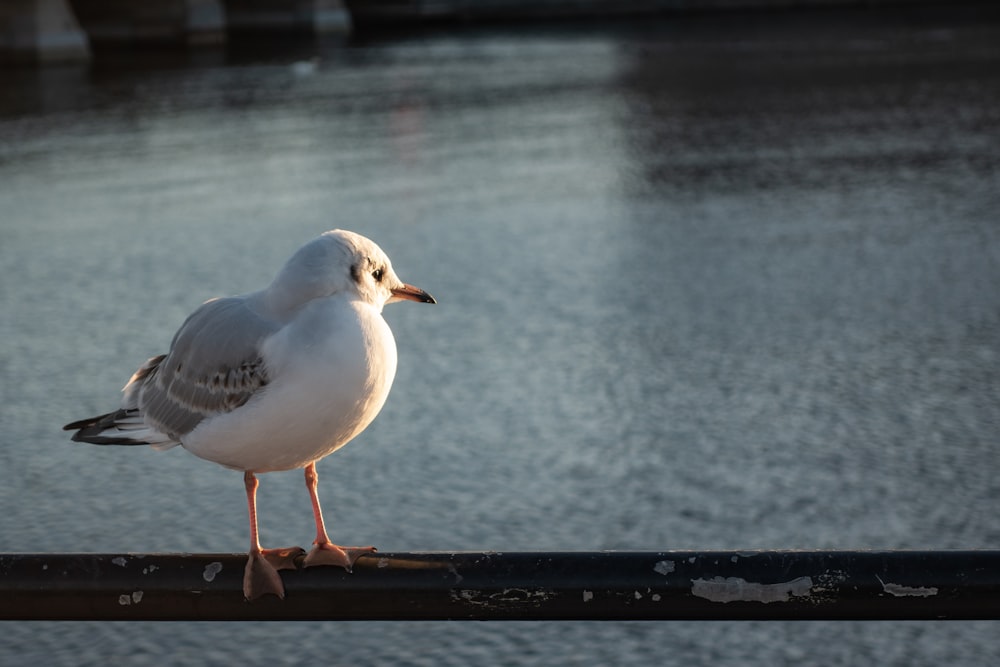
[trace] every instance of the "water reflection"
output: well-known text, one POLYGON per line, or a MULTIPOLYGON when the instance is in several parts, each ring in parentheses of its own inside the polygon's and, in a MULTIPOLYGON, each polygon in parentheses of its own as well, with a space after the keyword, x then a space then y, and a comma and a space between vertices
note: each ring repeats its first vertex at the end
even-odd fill
MULTIPOLYGON (((184 455, 69 446, 57 426, 106 404, 139 362, 164 348, 182 319, 201 299, 263 286, 291 251, 320 230, 343 225, 375 238, 412 282, 427 287, 442 303, 430 313, 386 309, 400 343, 400 375, 385 411, 361 440, 324 462, 333 529, 346 542, 374 542, 385 550, 834 547, 990 547, 998 541, 994 432, 999 416, 997 200, 998 41, 993 30, 963 22, 927 29, 890 23, 785 25, 765 17, 754 23, 708 19, 570 30, 443 32, 330 46, 322 42, 208 52, 203 63, 148 56, 103 60, 90 69, 4 71, 3 83, 19 93, 0 102, 0 259, 9 279, 0 282, 1 421, 8 429, 0 455, 0 527, 11 550, 233 551, 245 545, 242 487, 237 476, 184 455)), ((539 625, 470 626, 336 625, 339 657, 400 663, 647 664, 668 654, 687 664, 842 662, 871 653, 912 664, 988 664, 1000 649, 985 625, 539 625)), ((136 661, 266 659, 326 655, 330 625, 253 627, 262 642, 233 642, 229 626, 144 626, 136 661)), ((9 624, 10 655, 68 664, 107 662, 90 625, 65 625, 58 636, 35 624, 9 624)), ((298 475, 262 479, 265 541, 290 544, 312 534, 298 475)), ((124 650, 121 636, 107 632, 107 645, 124 650)))

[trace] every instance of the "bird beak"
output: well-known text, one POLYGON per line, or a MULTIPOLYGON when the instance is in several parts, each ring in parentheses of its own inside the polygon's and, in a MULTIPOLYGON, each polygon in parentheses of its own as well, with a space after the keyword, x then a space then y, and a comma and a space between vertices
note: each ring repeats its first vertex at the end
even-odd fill
POLYGON ((401 287, 393 288, 391 292, 393 296, 393 300, 408 300, 423 303, 435 304, 436 300, 427 292, 417 287, 404 283, 401 287))

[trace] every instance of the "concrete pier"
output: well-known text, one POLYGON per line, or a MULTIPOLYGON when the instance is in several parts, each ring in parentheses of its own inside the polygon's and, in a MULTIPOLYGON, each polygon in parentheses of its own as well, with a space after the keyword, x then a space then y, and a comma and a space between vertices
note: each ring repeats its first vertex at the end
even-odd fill
POLYGON ((230 30, 289 30, 322 33, 349 33, 353 28, 350 13, 343 0, 145 0, 139 3, 132 0, 9 0, 0 4, 0 60, 32 61, 85 60, 91 56, 91 43, 164 43, 186 45, 222 43, 230 30))
POLYGON ((900 6, 932 3, 915 0, 869 0, 861 4, 855 0, 349 0, 348 5, 353 16, 358 23, 411 22, 442 20, 477 21, 485 20, 582 18, 589 17, 623 17, 659 14, 717 11, 803 9, 869 6, 900 6))
POLYGON ((218 42, 224 40, 225 20, 225 10, 221 0, 158 0, 154 2, 134 2, 130 0, 69 0, 82 26, 92 40, 99 42, 137 42, 148 41, 206 43, 218 42))
POLYGON ((277 29, 294 30, 321 33, 350 33, 352 26, 350 14, 344 3, 339 0, 230 0, 226 3, 228 27, 235 30, 260 29, 277 29))
MULTIPOLYGON (((474 20, 628 16, 714 10, 804 9, 858 6, 857 0, 417 0, 142 0, 7 0, 0 4, 0 60, 52 61, 57 60, 87 60, 93 43, 161 42, 186 45, 224 42, 230 30, 277 30, 349 34, 356 23, 419 22, 431 20, 474 20)), ((898 7, 934 4, 919 0, 867 0, 865 6, 898 7)))
POLYGON ((90 58, 90 45, 88 37, 65 0, 9 0, 0 4, 0 53, 10 59, 29 61, 76 61, 90 58))

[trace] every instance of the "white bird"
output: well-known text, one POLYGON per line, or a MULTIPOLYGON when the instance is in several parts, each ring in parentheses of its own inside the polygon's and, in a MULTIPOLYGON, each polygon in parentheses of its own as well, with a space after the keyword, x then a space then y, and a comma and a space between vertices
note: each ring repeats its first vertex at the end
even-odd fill
POLYGON ((249 601, 269 593, 284 598, 284 586, 276 569, 294 568, 302 548, 262 549, 259 542, 256 515, 257 473, 304 468, 316 526, 315 544, 302 563, 306 566, 329 564, 351 569, 357 557, 375 551, 374 547, 343 547, 333 544, 327 535, 317 493, 316 462, 346 444, 368 426, 382 408, 395 375, 397 356, 394 338, 381 313, 384 304, 400 300, 436 303, 426 291, 400 281, 383 251, 369 239, 347 230, 328 231, 296 251, 267 289, 247 294, 210 300, 193 312, 175 334, 168 353, 148 359, 126 383, 120 410, 68 424, 65 430, 76 430, 72 440, 104 445, 151 445, 159 450, 181 445, 196 456, 244 472, 250 527, 250 551, 244 577, 244 595, 249 601))

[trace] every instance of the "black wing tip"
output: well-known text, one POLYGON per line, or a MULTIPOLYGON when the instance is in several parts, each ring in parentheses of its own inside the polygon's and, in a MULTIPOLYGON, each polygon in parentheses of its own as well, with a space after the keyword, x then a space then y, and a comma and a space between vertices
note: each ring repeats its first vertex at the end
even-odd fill
POLYGON ((91 428, 82 428, 71 436, 71 441, 99 445, 145 445, 152 444, 147 441, 101 435, 104 429, 98 426, 91 428))
MULTIPOLYGON (((84 431, 88 429, 101 429, 113 425, 114 419, 124 412, 120 409, 119 411, 108 413, 72 422, 63 426, 61 430, 70 431, 84 431)), ((74 434, 74 439, 81 433, 74 434)))
POLYGON ((96 435, 85 435, 81 431, 72 436, 71 440, 77 442, 81 442, 98 445, 121 445, 125 446, 136 445, 149 445, 150 443, 146 441, 142 441, 119 438, 114 438, 96 435))
POLYGON ((138 440, 120 437, 111 437, 101 434, 108 428, 114 425, 115 419, 126 414, 127 410, 120 410, 115 412, 72 422, 61 428, 66 431, 77 431, 71 437, 71 441, 102 445, 149 445, 148 441, 138 440))

